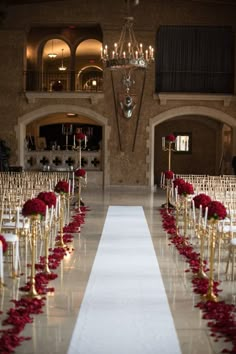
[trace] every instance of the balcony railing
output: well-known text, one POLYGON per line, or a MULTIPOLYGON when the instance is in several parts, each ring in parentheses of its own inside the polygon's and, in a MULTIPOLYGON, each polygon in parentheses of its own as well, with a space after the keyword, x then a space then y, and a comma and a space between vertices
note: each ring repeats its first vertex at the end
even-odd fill
POLYGON ((97 75, 93 73, 90 74, 88 73, 82 77, 78 78, 78 75, 71 71, 60 72, 60 71, 51 72, 29 71, 29 70, 24 72, 25 91, 34 91, 51 92, 55 91, 80 92, 103 92, 103 78, 99 72, 97 75))

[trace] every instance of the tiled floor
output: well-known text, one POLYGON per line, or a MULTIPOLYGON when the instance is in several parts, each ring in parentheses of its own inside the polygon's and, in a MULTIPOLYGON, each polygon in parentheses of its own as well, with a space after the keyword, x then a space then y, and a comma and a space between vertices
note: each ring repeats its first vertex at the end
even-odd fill
MULTIPOLYGON (((161 271, 170 306, 183 354, 207 354, 220 353, 222 349, 230 345, 223 342, 214 342, 207 327, 207 322, 203 320, 200 310, 194 307, 199 300, 198 296, 193 293, 191 282, 191 272, 184 272, 189 266, 169 242, 168 238, 162 228, 159 207, 165 200, 164 194, 158 190, 153 192, 142 189, 126 188, 115 188, 103 191, 87 187, 83 191, 83 199, 85 203, 91 209, 86 215, 86 220, 80 235, 75 235, 73 243, 74 251, 64 259, 57 271, 59 277, 50 283, 55 289, 55 295, 48 295, 43 314, 35 316, 33 324, 27 325, 21 335, 32 336, 31 340, 23 342, 21 346, 16 348, 15 354, 66 354, 80 306, 96 253, 109 205, 138 205, 143 206, 161 271)), ((224 290, 221 297, 235 303, 236 295, 236 282, 226 281, 222 269, 220 273, 220 279, 224 280, 220 287, 224 290)), ((3 316, 8 307, 12 306, 8 299, 14 298, 18 283, 7 280, 7 287, 1 294, 3 316)), ((158 348, 152 353, 159 353, 158 348)))

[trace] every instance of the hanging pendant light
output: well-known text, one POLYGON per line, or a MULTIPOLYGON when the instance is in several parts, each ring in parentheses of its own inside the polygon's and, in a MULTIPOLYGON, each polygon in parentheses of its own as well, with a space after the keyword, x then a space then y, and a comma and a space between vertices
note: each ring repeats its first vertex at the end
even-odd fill
POLYGON ((53 47, 53 39, 51 42, 51 46, 52 50, 51 51, 48 55, 49 58, 52 59, 56 58, 57 56, 58 55, 54 52, 53 47))
POLYGON ((60 71, 64 71, 67 70, 67 67, 64 66, 63 61, 63 53, 64 49, 60 50, 62 51, 62 55, 61 66, 58 67, 59 72, 60 71))

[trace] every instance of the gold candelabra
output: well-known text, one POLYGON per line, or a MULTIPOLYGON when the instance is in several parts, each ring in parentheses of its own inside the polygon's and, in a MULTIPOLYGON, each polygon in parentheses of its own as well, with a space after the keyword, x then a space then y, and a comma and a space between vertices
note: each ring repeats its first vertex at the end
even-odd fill
POLYGON ((200 249, 199 266, 199 270, 197 274, 197 277, 200 278, 207 279, 208 277, 204 270, 204 243, 205 239, 208 235, 208 230, 204 227, 202 225, 198 224, 197 226, 196 224, 195 231, 197 236, 200 240, 200 249))
POLYGON ((45 225, 44 236, 44 245, 45 249, 44 251, 45 255, 45 259, 44 272, 46 274, 50 274, 51 272, 49 268, 49 262, 48 258, 49 254, 48 249, 48 238, 50 230, 48 225, 45 225))
MULTIPOLYGON (((173 144, 175 144, 175 140, 172 141, 168 140, 167 141, 165 137, 162 137, 162 150, 166 152, 168 152, 168 171, 171 171, 171 156, 173 151, 177 151, 175 150, 177 149, 173 148, 173 144)), ((164 207, 169 208, 173 208, 175 207, 171 204, 170 199, 171 184, 169 179, 168 178, 165 184, 165 180, 164 178, 164 183, 162 183, 162 188, 165 189, 166 189, 166 203, 161 206, 164 207)))
POLYGON ((30 216, 31 220, 31 265, 30 284, 30 288, 27 295, 25 296, 32 298, 41 298, 36 289, 35 274, 36 253, 36 245, 37 231, 38 225, 40 222, 40 215, 38 214, 36 215, 34 215, 30 216))
POLYGON ((209 231, 208 235, 210 239, 210 264, 209 277, 208 290, 206 294, 202 296, 204 300, 209 301, 217 302, 218 300, 217 296, 214 292, 214 262, 215 248, 217 233, 217 220, 213 219, 212 219, 210 220, 209 221, 209 231))
POLYGON ((65 196, 63 192, 60 197, 60 209, 59 218, 60 228, 59 235, 59 239, 56 243, 56 246, 64 248, 66 247, 66 244, 64 243, 63 236, 64 218, 64 210, 65 196))

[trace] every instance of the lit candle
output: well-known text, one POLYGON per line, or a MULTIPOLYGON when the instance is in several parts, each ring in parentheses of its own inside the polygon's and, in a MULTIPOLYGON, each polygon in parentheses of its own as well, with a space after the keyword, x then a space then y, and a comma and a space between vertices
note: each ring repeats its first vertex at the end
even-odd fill
POLYGON ((145 50, 145 57, 147 61, 148 59, 148 50, 145 50))
POLYGON ((114 43, 115 53, 116 55, 117 53, 117 43, 114 43))
POLYGON ((126 58, 126 52, 124 50, 123 54, 123 58, 126 58))
POLYGON ((128 53, 130 53, 131 45, 130 41, 128 44, 128 53))
POLYGON ((112 59, 114 59, 115 55, 115 51, 112 51, 112 59))
POLYGON ((135 58, 138 59, 138 51, 136 49, 135 54, 135 58))
POLYGON ((143 46, 141 42, 140 45, 140 52, 143 53, 143 46))
POLYGON ((84 146, 86 149, 87 145, 87 135, 85 135, 85 140, 84 138, 85 141, 84 146))

